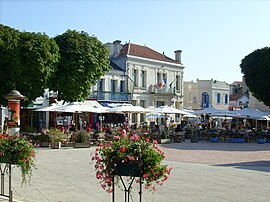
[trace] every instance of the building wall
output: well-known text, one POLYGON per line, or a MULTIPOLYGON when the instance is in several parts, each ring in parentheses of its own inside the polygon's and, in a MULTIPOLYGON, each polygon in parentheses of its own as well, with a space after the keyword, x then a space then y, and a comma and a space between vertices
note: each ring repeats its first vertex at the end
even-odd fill
POLYGON ((201 80, 197 79, 196 83, 192 81, 190 82, 184 82, 184 106, 187 108, 191 109, 195 109, 206 108, 212 106, 215 108, 220 109, 228 109, 229 105, 229 86, 227 83, 213 80, 201 80), (203 95, 209 95, 207 104, 202 105, 203 99, 203 95), (217 95, 220 94, 220 103, 217 103, 217 95), (225 103, 225 97, 227 93, 227 103, 225 103))

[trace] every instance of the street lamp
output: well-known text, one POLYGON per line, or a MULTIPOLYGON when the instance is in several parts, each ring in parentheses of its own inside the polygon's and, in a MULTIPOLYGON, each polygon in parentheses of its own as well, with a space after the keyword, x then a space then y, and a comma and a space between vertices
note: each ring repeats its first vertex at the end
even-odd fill
POLYGON ((100 127, 102 132, 102 124, 105 119, 105 117, 100 115, 99 117, 100 123, 100 127))

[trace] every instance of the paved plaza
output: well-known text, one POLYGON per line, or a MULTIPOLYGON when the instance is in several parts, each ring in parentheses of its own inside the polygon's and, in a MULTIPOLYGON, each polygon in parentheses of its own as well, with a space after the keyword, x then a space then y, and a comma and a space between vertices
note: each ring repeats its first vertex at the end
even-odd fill
MULTIPOLYGON (((224 201, 236 201, 253 202, 255 201, 266 202, 270 201, 270 144, 243 143, 245 144, 203 142, 195 143, 186 142, 184 143, 175 143, 160 145, 166 155, 166 160, 163 162, 173 167, 170 178, 166 181, 162 187, 158 187, 156 192, 153 194, 143 190, 143 202, 154 202, 205 201, 209 202, 224 201)), ((83 149, 63 148, 59 150, 46 149, 38 148, 37 165, 37 170, 34 170, 30 184, 26 186, 21 187, 20 171, 16 168, 13 169, 13 189, 15 201, 32 202, 104 202, 111 201, 111 194, 106 193, 95 178, 94 164, 91 162, 90 157, 95 149, 95 146, 88 149, 83 149)), ((120 202, 124 201, 124 194, 118 186, 116 189, 116 202, 120 202)), ((134 201, 138 201, 138 190, 137 185, 133 187, 133 195, 134 201)))

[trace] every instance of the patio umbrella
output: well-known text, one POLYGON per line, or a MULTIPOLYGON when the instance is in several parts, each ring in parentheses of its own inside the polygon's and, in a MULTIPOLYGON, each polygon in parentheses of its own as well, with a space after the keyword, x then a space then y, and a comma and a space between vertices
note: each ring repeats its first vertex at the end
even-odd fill
POLYGON ((58 108, 63 106, 65 105, 61 105, 59 104, 54 103, 49 106, 44 107, 40 108, 39 108, 33 111, 45 112, 49 111, 53 111, 58 108))
POLYGON ((170 114, 173 114, 180 113, 180 111, 178 109, 166 106, 161 106, 157 108, 156 108, 151 112, 156 113, 170 114))
POLYGON ((154 112, 146 114, 146 118, 148 119, 152 119, 165 118, 165 115, 162 113, 155 113, 154 112))
POLYGON ((194 114, 206 114, 219 113, 221 110, 216 109, 212 107, 208 107, 210 108, 204 108, 206 109, 194 111, 194 114))

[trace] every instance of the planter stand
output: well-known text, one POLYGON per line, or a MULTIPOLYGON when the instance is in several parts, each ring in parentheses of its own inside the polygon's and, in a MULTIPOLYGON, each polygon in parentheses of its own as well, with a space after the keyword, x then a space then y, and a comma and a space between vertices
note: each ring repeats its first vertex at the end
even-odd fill
POLYGON ((13 200, 13 196, 11 182, 12 181, 11 174, 11 164, 9 163, 0 163, 1 179, 1 190, 0 195, 6 197, 8 197, 9 200, 7 201, 12 202, 13 200), (7 195, 5 195, 5 174, 8 174, 9 176, 9 194, 7 195), (1 166, 4 165, 3 167, 1 166))
MULTIPOLYGON (((130 200, 130 194, 132 186, 133 183, 136 177, 140 177, 140 189, 138 193, 139 193, 139 201, 142 202, 142 177, 138 170, 134 170, 134 167, 130 166, 127 164, 126 164, 127 166, 123 168, 121 166, 121 168, 117 165, 115 168, 114 175, 113 173, 112 180, 112 201, 115 202, 115 180, 114 182, 115 175, 119 176, 122 183, 124 187, 125 197, 125 202, 129 202, 130 200), (126 184, 123 179, 123 176, 131 176, 132 178, 131 182, 126 184), (117 169, 118 168, 120 169, 117 169)), ((124 163, 123 165, 125 165, 124 163)))

